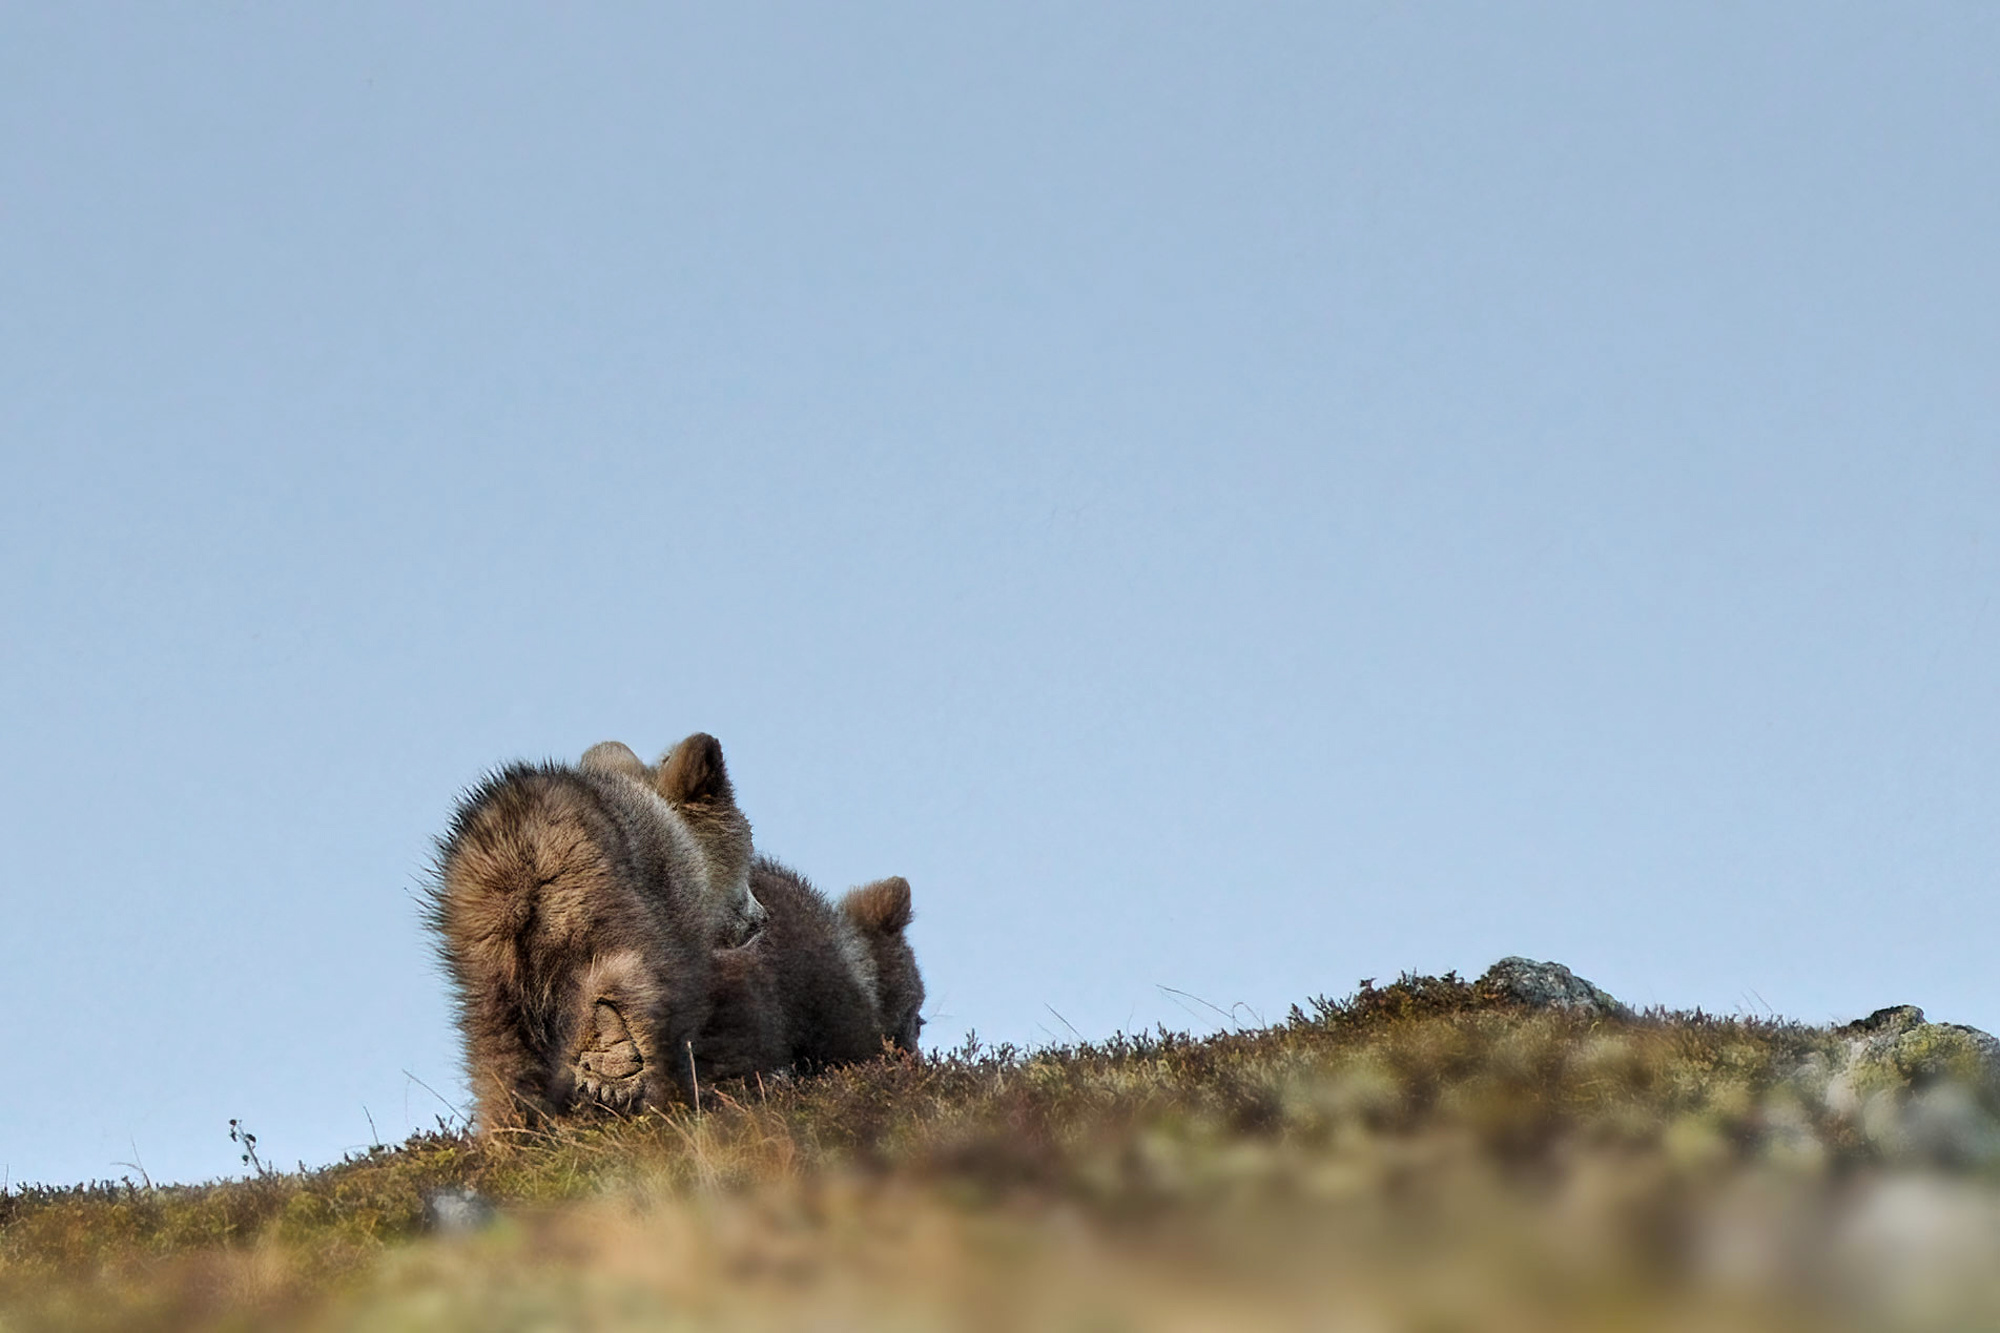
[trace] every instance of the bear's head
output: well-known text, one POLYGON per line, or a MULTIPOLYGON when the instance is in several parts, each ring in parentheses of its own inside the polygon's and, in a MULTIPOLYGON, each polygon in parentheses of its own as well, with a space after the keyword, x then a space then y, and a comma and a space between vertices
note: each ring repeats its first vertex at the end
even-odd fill
POLYGON ((840 909, 859 929, 875 963, 878 1001, 885 1035, 899 1048, 914 1054, 923 1023, 920 1011, 926 992, 905 932, 912 918, 911 891, 907 880, 897 875, 852 890, 841 900, 840 909))
POLYGON ((748 879, 752 850, 751 825, 736 802, 719 741, 705 733, 692 734, 673 747, 656 766, 647 767, 627 745, 613 741, 602 742, 585 751, 581 768, 628 778, 657 795, 678 815, 699 848, 716 917, 717 940, 726 946, 740 945, 761 927, 768 913, 750 891, 748 879))

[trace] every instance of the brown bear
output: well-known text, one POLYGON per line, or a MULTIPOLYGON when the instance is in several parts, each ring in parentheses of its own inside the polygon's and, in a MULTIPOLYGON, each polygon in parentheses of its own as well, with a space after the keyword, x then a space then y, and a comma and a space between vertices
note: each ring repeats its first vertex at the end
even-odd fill
POLYGON ((694 1073, 684 1053, 710 1015, 717 947, 739 942, 761 912, 749 895, 750 828, 735 801, 718 741, 699 732, 677 745, 655 770, 625 771, 602 755, 580 766, 514 764, 495 773, 463 799, 440 847, 427 911, 457 1002, 478 1123, 485 1134, 522 1125, 589 1101, 630 1111, 688 1096, 694 1073), (632 1069, 585 1056, 592 1051, 630 1053, 632 1069))
POLYGON ((886 1045, 914 1053, 922 1024, 923 984, 904 932, 912 917, 909 884, 896 876, 850 891, 836 908, 794 870, 760 856, 751 869, 751 888, 768 913, 763 931, 744 946, 717 951, 709 1019, 693 1042, 694 1064, 705 1083, 784 1070, 806 1072, 881 1055, 886 1045))

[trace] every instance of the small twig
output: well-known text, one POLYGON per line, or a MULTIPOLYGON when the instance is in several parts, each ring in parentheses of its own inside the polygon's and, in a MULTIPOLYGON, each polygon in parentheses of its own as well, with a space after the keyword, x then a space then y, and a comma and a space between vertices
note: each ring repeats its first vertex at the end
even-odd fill
POLYGON ((460 1109, 454 1106, 426 1083, 404 1068, 405 1077, 430 1094, 444 1106, 451 1113, 454 1118, 463 1118, 460 1109))
POLYGON ((155 1188, 144 1166, 139 1152, 136 1147, 136 1138, 128 1138, 128 1143, 132 1150, 133 1161, 129 1162, 117 1161, 112 1165, 128 1167, 138 1171, 146 1188, 150 1192, 155 1188))
POLYGON ((1172 995, 1184 997, 1197 1003, 1219 1015, 1227 1023, 1240 1027, 1231 1013, 1198 996, 1176 988, 1156 983, 1157 988, 1172 995))
POLYGON ((1256 1027, 1261 1028, 1268 1026, 1262 1014, 1247 1002, 1239 1001, 1231 1005, 1230 1012, 1233 1022, 1235 1013, 1239 1009, 1246 1010, 1255 1022, 1256 1027))
POLYGON ((692 1049, 692 1043, 690 1039, 686 1043, 686 1048, 693 1091, 694 1109, 698 1117, 701 1111, 700 1100, 700 1087, 692 1049))
POLYGON ((368 1109, 364 1103, 362 1108, 370 1126, 372 1147, 379 1148, 384 1146, 381 1142, 377 1128, 368 1109))
POLYGON ((497 1138, 504 1138, 521 1142, 532 1143, 551 1138, 547 1130, 529 1126, 502 1126, 493 1127, 485 1132, 497 1138))
POLYGON ((230 1139, 240 1144, 243 1150, 240 1161, 253 1168, 260 1177, 270 1174, 270 1170, 259 1157, 256 1151, 257 1137, 237 1119, 230 1119, 230 1139))
POLYGON ((764 1082, 761 1076, 761 1071, 753 1071, 759 1090, 759 1098, 761 1103, 767 1100, 767 1096, 765 1088, 764 1082))
POLYGON ((1080 1043, 1084 1040, 1083 1036, 1068 1019, 1052 1006, 1045 1003, 1045 1008, 1061 1022, 1080 1043))

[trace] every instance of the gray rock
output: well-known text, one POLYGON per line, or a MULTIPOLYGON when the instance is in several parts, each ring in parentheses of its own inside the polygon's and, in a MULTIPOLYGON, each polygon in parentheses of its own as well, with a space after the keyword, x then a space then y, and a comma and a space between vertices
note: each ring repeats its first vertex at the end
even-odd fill
POLYGON ((1530 1008, 1587 1011, 1607 1017, 1629 1018, 1632 1014, 1628 1007, 1589 981, 1577 976, 1566 966, 1552 962, 1540 962, 1517 956, 1509 956, 1494 964, 1480 979, 1478 984, 1530 1008))
POLYGON ((466 1187, 446 1187, 425 1192, 425 1230, 448 1234, 465 1234, 483 1229, 496 1219, 497 1211, 492 1203, 473 1189, 466 1187))
POLYGON ((1844 1040, 1826 1055, 1810 1057, 1794 1075, 1795 1086, 1817 1096, 1828 1110, 1857 1124, 1870 1144, 1889 1161, 1922 1161, 1944 1166, 1976 1166, 2000 1162, 2000 1040, 1974 1027, 1929 1022, 1916 1005, 1886 1007, 1835 1031, 1844 1040))
POLYGON ((2000 1108, 2000 1039, 1968 1025, 1928 1022, 1919 1007, 1907 1005, 1881 1009, 1838 1030, 1845 1041, 1846 1066, 1851 1070, 1870 1072, 1876 1085, 1919 1086, 1939 1082, 1956 1082, 1985 1092, 2000 1108))
POLYGON ((1986 1071, 1989 1082, 2000 1088, 2000 1038, 1969 1025, 1953 1024, 1938 1024, 1937 1026, 1955 1035, 1969 1049, 1976 1054, 1986 1071))

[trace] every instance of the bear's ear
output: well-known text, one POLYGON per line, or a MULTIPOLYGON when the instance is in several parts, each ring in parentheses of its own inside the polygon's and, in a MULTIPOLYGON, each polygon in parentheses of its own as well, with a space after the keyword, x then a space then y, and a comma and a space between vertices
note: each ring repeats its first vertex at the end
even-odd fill
POLYGON ((895 934, 905 929, 912 919, 911 892, 909 882, 901 876, 892 876, 852 890, 841 901, 840 907, 856 924, 869 931, 885 934, 895 934))
POLYGON ((597 771, 620 774, 645 782, 649 776, 647 768, 635 752, 621 742, 607 741, 594 745, 584 752, 581 761, 581 768, 597 771))
POLYGON ((695 733, 682 741, 662 760, 656 782, 657 792, 672 805, 701 804, 733 805, 735 800, 724 762, 720 742, 707 733, 695 733))

